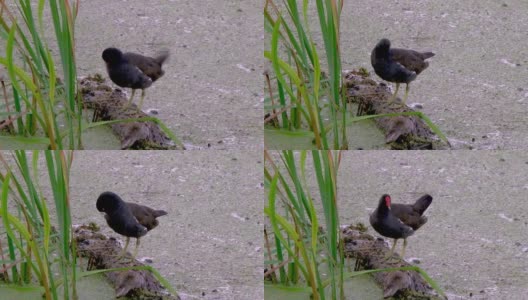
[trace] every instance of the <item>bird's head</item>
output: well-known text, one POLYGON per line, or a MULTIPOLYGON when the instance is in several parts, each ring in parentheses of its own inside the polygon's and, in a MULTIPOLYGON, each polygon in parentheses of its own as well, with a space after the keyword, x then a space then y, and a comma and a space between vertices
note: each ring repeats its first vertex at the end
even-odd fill
POLYGON ((119 49, 115 48, 108 48, 103 51, 102 56, 103 60, 108 64, 109 64, 121 61, 123 58, 123 54, 119 49))
POLYGON ((378 42, 377 47, 381 48, 385 48, 389 49, 391 44, 390 40, 389 40, 385 38, 382 39, 378 42))
POLYGON ((381 197, 380 202, 380 206, 382 205, 386 207, 386 208, 390 210, 391 208, 391 198, 388 194, 385 194, 381 197))
POLYGON ((382 38, 377 44, 374 49, 374 53, 375 53, 377 57, 383 57, 387 55, 390 49, 390 46, 391 44, 389 40, 385 38, 382 38))
POLYGON ((118 195, 112 192, 105 192, 101 193, 97 200, 96 206, 98 211, 108 213, 112 212, 118 208, 121 204, 123 201, 118 195))

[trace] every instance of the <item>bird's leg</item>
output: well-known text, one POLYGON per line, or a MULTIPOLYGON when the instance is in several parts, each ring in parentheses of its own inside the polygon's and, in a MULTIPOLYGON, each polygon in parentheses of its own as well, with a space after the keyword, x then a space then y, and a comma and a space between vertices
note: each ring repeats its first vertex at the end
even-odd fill
POLYGON ((132 103, 133 98, 135 93, 135 89, 132 89, 132 93, 128 103, 127 107, 131 105, 132 103))
POLYGON ((404 260, 405 250, 407 245, 407 241, 405 237, 402 251, 401 258, 403 260, 404 260))
POLYGON ((128 246, 130 238, 128 237, 126 237, 126 241, 125 246, 121 252, 118 256, 118 258, 119 258, 123 257, 126 253, 126 250, 128 246))
POLYGON ((138 107, 139 110, 141 110, 142 105, 144 98, 145 94, 145 90, 143 89, 142 88, 142 92, 140 101, 138 107))
POLYGON ((137 255, 138 249, 140 242, 140 238, 137 238, 136 241, 136 245, 133 255, 134 259, 137 255))
POLYGON ((408 96, 409 89, 409 85, 407 82, 406 87, 406 88, 404 96, 403 101, 402 101, 404 106, 406 105, 406 101, 408 96))
POLYGON ((392 96, 389 101, 389 103, 391 103, 395 102, 396 97, 399 90, 400 83, 396 83, 396 88, 395 92, 392 96))
POLYGON ((389 253, 385 258, 384 261, 387 260, 393 256, 394 250, 396 246, 397 242, 397 239, 394 239, 394 242, 392 247, 389 253))

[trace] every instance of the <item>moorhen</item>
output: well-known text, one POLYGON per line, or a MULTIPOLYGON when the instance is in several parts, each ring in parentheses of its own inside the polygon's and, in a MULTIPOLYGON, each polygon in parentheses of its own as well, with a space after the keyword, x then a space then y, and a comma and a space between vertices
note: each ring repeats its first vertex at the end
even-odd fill
POLYGON ((97 199, 96 206, 99 212, 104 212, 107 223, 114 231, 126 237, 126 242, 122 253, 119 255, 120 257, 125 253, 128 246, 130 237, 136 237, 136 247, 133 256, 135 258, 140 242, 140 237, 144 236, 149 231, 156 227, 159 223, 156 218, 167 214, 167 212, 163 210, 155 210, 146 206, 123 201, 118 195, 112 192, 103 192, 97 199))
POLYGON ((118 48, 107 48, 102 52, 102 57, 106 64, 108 74, 111 80, 120 87, 133 89, 128 105, 131 105, 136 89, 142 89, 141 99, 138 106, 140 111, 145 94, 145 89, 151 86, 153 82, 160 78, 164 73, 162 66, 170 54, 167 50, 160 52, 157 56, 153 58, 130 52, 122 53, 118 48))
POLYGON ((391 42, 386 38, 380 40, 371 53, 371 63, 377 75, 387 81, 396 83, 396 89, 394 94, 391 98, 390 102, 394 101, 398 92, 400 83, 406 83, 406 89, 403 101, 404 106, 408 95, 410 81, 411 82, 416 79, 417 75, 419 74, 429 66, 429 63, 425 60, 436 55, 431 52, 420 52, 408 49, 390 48, 391 42))
POLYGON ((404 258, 405 250, 407 243, 406 239, 427 222, 427 217, 422 215, 431 203, 433 198, 430 195, 426 194, 422 196, 413 204, 392 204, 390 195, 385 194, 380 198, 378 206, 374 212, 370 216, 370 222, 373 227, 380 235, 394 239, 394 243, 388 256, 388 258, 392 256, 398 239, 404 238, 404 243, 401 257, 404 258))

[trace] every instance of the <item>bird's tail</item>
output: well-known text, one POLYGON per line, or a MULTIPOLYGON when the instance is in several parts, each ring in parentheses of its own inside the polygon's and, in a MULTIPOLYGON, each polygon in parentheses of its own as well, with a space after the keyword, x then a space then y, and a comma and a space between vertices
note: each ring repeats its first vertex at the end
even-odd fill
POLYGON ((155 58, 156 62, 158 62, 161 66, 169 57, 169 51, 165 49, 158 53, 158 54, 155 58))
POLYGON ((435 53, 431 52, 424 52, 422 53, 421 53, 424 60, 429 58, 435 56, 435 53))
POLYGON ((420 215, 422 215, 432 202, 433 198, 428 194, 426 194, 422 196, 415 202, 414 207, 414 209, 419 212, 420 215))
POLYGON ((155 218, 169 214, 166 211, 162 210, 157 210, 153 212, 155 213, 154 214, 155 218))

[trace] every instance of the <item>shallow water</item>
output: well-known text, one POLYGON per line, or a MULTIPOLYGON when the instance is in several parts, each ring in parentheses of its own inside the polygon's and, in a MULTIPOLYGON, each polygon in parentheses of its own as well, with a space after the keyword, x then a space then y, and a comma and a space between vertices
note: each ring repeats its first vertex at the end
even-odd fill
MULTIPOLYGON (((377 300, 383 298, 383 291, 368 274, 345 279, 344 284, 345 300, 377 300)), ((265 294, 265 299, 272 300, 276 299, 299 300, 304 300, 309 299, 312 292, 310 288, 303 286, 296 289, 290 287, 284 288, 277 285, 268 284, 264 286, 265 294)), ((346 272, 353 270, 354 266, 355 260, 349 259, 347 262, 347 268, 346 272)), ((332 299, 331 290, 328 286, 325 291, 327 299, 332 299)), ((326 270, 322 270, 322 276, 326 275, 326 270)), ((324 269, 326 265, 321 263, 320 267, 324 269)), ((327 278, 323 278, 325 281, 327 278)))
MULTIPOLYGON (((373 149, 387 149, 388 147, 385 141, 385 136, 377 127, 374 121, 366 119, 346 126, 346 133, 348 144, 348 149, 352 150, 373 149)), ((283 131, 270 127, 264 130, 264 136, 266 148, 274 150, 296 150, 300 149, 309 150, 313 150, 317 149, 314 140, 314 134, 305 130, 301 132, 283 131)), ((330 125, 329 115, 330 115, 329 109, 326 107, 322 109, 321 114, 327 127, 330 125)), ((348 111, 357 111, 357 104, 349 104, 348 111)), ((330 131, 328 137, 329 144, 333 146, 333 132, 330 131)))

